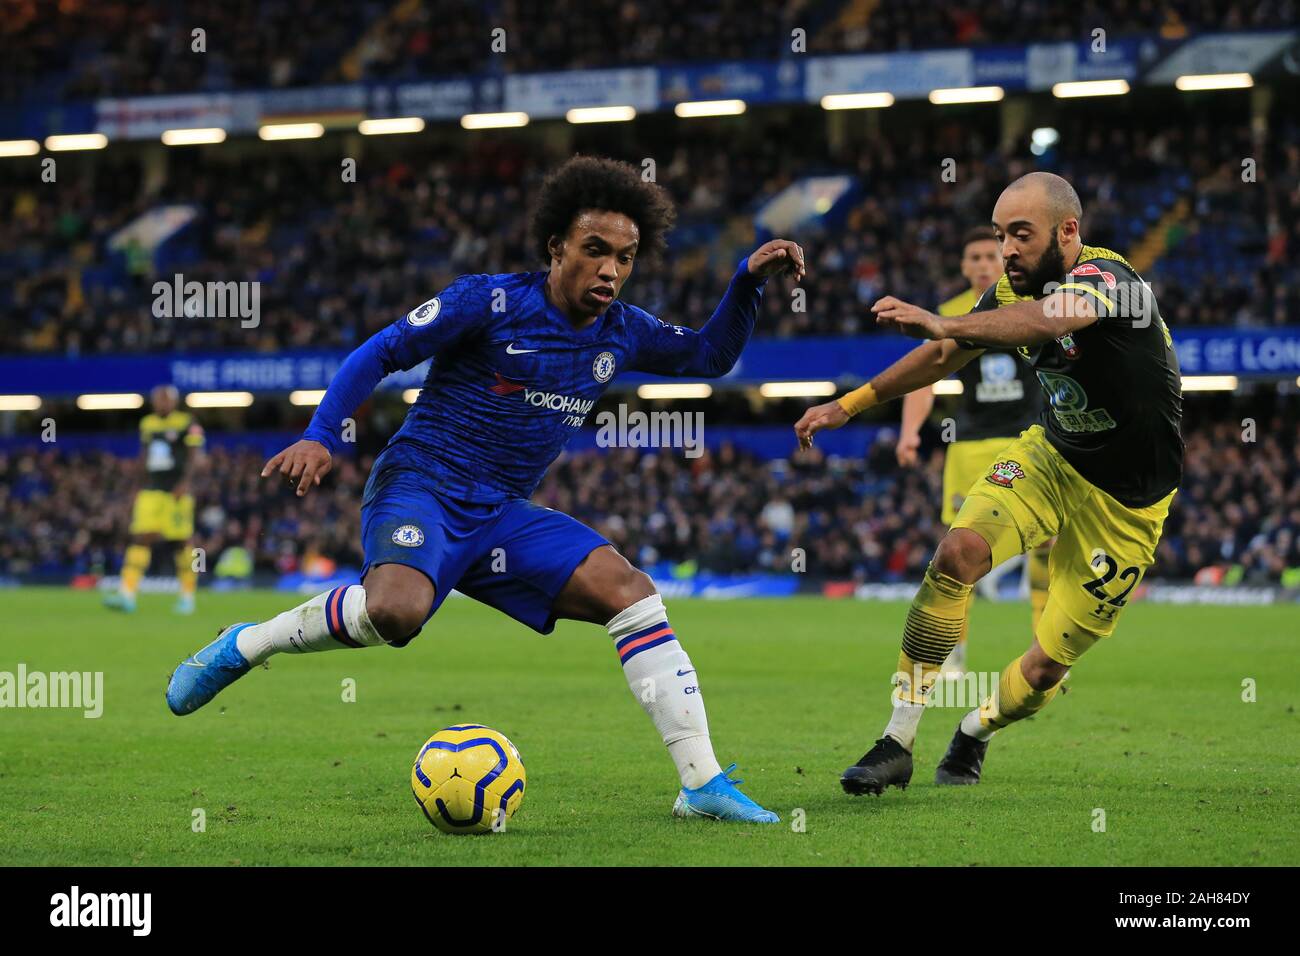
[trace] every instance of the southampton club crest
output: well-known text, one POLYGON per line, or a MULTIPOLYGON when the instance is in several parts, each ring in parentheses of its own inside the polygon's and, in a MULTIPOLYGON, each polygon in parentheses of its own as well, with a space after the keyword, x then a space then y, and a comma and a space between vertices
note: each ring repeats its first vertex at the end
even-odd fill
POLYGON ((615 368, 615 360, 613 355, 610 351, 606 351, 599 354, 594 361, 592 369, 594 378, 602 384, 607 382, 612 378, 615 368))
POLYGON ((986 478, 990 482, 1008 488, 1012 486, 1014 479, 1025 478, 1025 473, 1017 461, 1011 460, 995 462, 986 478))
POLYGON ((397 528, 392 535, 392 541, 401 546, 414 548, 423 544, 425 539, 424 534, 417 526, 408 524, 397 528))

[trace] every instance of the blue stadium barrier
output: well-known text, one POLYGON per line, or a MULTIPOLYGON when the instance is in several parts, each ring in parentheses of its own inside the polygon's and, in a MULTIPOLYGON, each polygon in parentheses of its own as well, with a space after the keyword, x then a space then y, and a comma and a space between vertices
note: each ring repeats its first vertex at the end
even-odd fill
MULTIPOLYGON (((326 388, 347 354, 341 350, 288 350, 274 353, 223 352, 66 358, 53 356, 0 356, 0 394, 34 394, 45 397, 71 396, 91 392, 145 392, 158 383, 174 383, 182 392, 239 390, 265 395, 326 388)), ((918 344, 916 340, 897 335, 877 334, 839 337, 813 336, 788 339, 757 338, 747 346, 732 373, 711 382, 717 387, 754 385, 767 382, 816 380, 854 386, 871 377, 918 344)), ((1171 328, 1184 374, 1229 374, 1266 377, 1300 376, 1300 325, 1272 328, 1171 328)), ((427 363, 410 370, 389 375, 379 389, 420 388, 427 370, 427 363)), ((663 378, 642 372, 616 376, 611 390, 627 389, 663 378)))

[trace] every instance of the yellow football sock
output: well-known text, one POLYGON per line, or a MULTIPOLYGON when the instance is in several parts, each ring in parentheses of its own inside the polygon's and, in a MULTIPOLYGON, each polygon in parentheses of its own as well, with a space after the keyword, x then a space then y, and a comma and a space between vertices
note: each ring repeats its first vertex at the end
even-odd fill
POLYGON ((180 594, 184 596, 191 596, 195 593, 197 584, 197 573, 193 570, 191 558, 191 549, 182 545, 175 550, 175 562, 180 594))
POLYGON ((1052 544, 1048 543, 1032 550, 1026 555, 1028 581, 1030 589, 1033 633, 1037 633, 1039 623, 1048 599, 1048 590, 1050 581, 1049 570, 1049 555, 1052 544))
POLYGON ((969 622, 971 611, 975 602, 975 593, 973 587, 967 597, 965 612, 961 624, 961 629, 959 639, 959 646, 961 650, 960 659, 963 667, 966 659, 966 650, 968 638, 969 622))
POLYGON ((898 700, 913 704, 923 704, 938 675, 940 667, 959 641, 966 627, 968 609, 973 587, 937 571, 931 563, 908 612, 898 666, 898 673, 907 677, 900 682, 898 700))
POLYGON ((124 595, 134 597, 138 589, 141 580, 150 565, 152 553, 150 547, 146 545, 132 544, 126 549, 121 576, 121 590, 124 595))
POLYGON ((973 587, 937 571, 931 563, 914 599, 906 620, 892 698, 892 714, 883 732, 909 751, 913 748, 920 719, 924 712, 926 699, 933 688, 945 660, 957 645, 964 628, 973 587))
POLYGON ((1045 691, 1034 690, 1021 671, 1023 655, 1010 663, 1002 672, 996 693, 985 701, 980 709, 980 724, 990 730, 999 730, 1014 722, 1033 715, 1045 707, 1056 694, 1060 686, 1060 682, 1045 691))

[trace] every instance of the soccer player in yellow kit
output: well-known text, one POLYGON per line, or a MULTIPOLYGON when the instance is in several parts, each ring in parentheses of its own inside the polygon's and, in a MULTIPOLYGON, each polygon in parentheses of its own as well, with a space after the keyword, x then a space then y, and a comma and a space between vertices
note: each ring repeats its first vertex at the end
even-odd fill
MULTIPOLYGON (((960 403, 953 421, 953 436, 947 436, 943 477, 942 521, 951 527, 968 489, 979 481, 995 454, 1039 418, 1042 406, 1041 392, 1031 367, 1018 359, 1013 349, 989 349, 956 372, 962 387, 960 403)), ((985 291, 996 283, 1003 269, 1000 247, 991 227, 981 226, 969 230, 963 239, 961 271, 971 288, 939 305, 938 312, 941 317, 963 316, 972 311, 985 291)), ((896 454, 900 466, 911 467, 917 465, 921 428, 934 406, 934 391, 926 386, 903 397, 902 420, 896 454)), ((1031 602, 1031 635, 1047 601, 1049 540, 1026 555, 1031 602)), ((958 678, 966 672, 967 626, 963 626, 959 641, 942 668, 943 676, 958 678)))
POLYGON ((839 427, 861 409, 929 385, 962 367, 987 347, 1013 347, 1034 369, 1048 402, 1042 420, 1005 447, 968 494, 952 526, 937 549, 905 620, 890 721, 873 747, 840 780, 848 794, 881 793, 888 786, 906 787, 912 775, 912 750, 926 698, 964 626, 970 590, 991 568, 1056 536, 1050 559, 1048 601, 1028 650, 1004 668, 995 693, 962 718, 936 773, 936 784, 977 784, 990 739, 996 732, 1037 713, 1051 701, 1071 665, 1112 632, 1127 600, 1150 565, 1182 471, 1180 374, 1173 343, 1149 288, 1119 253, 1083 244, 1080 234, 1081 207, 1075 190, 1062 177, 1036 171, 1013 182, 1000 196, 992 216, 1006 271, 967 317, 944 318, 887 295, 872 306, 880 324, 928 341, 848 396, 809 409, 795 426, 801 445, 808 447, 820 429, 839 427))
POLYGON ((174 558, 180 593, 175 609, 176 613, 189 614, 194 612, 197 575, 193 568, 190 545, 194 524, 194 499, 190 492, 190 479, 201 462, 204 439, 203 430, 190 413, 179 409, 179 393, 173 385, 159 385, 151 391, 151 412, 140 421, 141 456, 140 464, 145 476, 145 487, 137 493, 133 506, 129 545, 124 556, 119 591, 105 596, 105 605, 116 610, 134 611, 139 585, 151 562, 153 545, 161 539, 174 546, 174 558))

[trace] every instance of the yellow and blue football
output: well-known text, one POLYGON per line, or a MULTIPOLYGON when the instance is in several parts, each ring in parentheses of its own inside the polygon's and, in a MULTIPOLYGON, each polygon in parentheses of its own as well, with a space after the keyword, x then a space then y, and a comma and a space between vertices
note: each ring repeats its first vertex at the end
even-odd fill
POLYGON ((526 781, 526 773, 517 748, 504 734, 481 725, 463 724, 444 728, 430 737, 417 754, 411 776, 412 791, 427 819, 441 831, 454 834, 476 834, 502 831, 522 802, 526 781))

